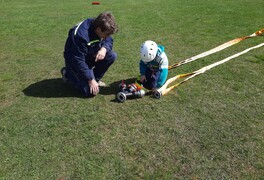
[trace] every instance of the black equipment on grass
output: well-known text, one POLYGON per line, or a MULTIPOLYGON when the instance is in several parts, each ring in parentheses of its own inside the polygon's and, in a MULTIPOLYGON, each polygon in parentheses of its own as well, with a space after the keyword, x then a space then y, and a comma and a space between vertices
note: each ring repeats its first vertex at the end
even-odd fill
POLYGON ((119 91, 116 96, 116 99, 120 102, 122 103, 128 99, 126 98, 140 98, 144 96, 145 95, 145 91, 141 88, 143 87, 135 83, 130 84, 126 85, 123 80, 122 83, 119 84, 119 91))

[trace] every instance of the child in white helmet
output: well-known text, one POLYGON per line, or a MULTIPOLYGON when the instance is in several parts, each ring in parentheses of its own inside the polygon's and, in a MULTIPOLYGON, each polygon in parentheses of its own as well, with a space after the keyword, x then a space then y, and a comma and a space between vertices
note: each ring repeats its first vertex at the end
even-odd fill
POLYGON ((168 59, 166 54, 162 45, 157 45, 154 41, 148 40, 141 45, 140 51, 140 55, 141 59, 139 64, 140 74, 140 82, 143 86, 145 88, 149 90, 154 91, 158 88, 160 88, 165 82, 167 78, 168 74, 168 59))

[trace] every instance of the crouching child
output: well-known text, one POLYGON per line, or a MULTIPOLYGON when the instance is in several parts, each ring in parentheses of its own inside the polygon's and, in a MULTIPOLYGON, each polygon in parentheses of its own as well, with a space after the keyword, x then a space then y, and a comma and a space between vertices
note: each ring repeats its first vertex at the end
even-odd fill
POLYGON ((157 89, 161 87, 166 81, 168 74, 168 60, 167 55, 166 55, 164 46, 156 44, 154 41, 148 40, 141 45, 140 50, 140 55, 141 59, 139 64, 140 76, 139 80, 138 80, 143 86, 145 88, 153 92, 157 89))

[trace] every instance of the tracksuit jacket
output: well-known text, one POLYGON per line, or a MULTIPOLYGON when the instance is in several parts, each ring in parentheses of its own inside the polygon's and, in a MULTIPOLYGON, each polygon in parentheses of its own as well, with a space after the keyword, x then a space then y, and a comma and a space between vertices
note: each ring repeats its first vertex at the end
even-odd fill
POLYGON ((90 80, 94 79, 93 66, 96 54, 101 47, 105 47, 108 53, 112 50, 113 44, 113 39, 110 37, 102 41, 96 34, 92 25, 93 19, 86 19, 76 25, 70 29, 67 40, 65 45, 64 54, 65 62, 67 67, 71 67, 73 71, 78 72, 78 76, 86 80, 90 80))

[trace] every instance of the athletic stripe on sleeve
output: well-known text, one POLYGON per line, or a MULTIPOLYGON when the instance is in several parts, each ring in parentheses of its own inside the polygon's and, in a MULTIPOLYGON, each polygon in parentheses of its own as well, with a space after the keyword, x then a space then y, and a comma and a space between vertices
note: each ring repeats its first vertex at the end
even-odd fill
POLYGON ((83 21, 79 23, 75 30, 74 35, 76 35, 78 30, 78 29, 83 22, 83 21))

